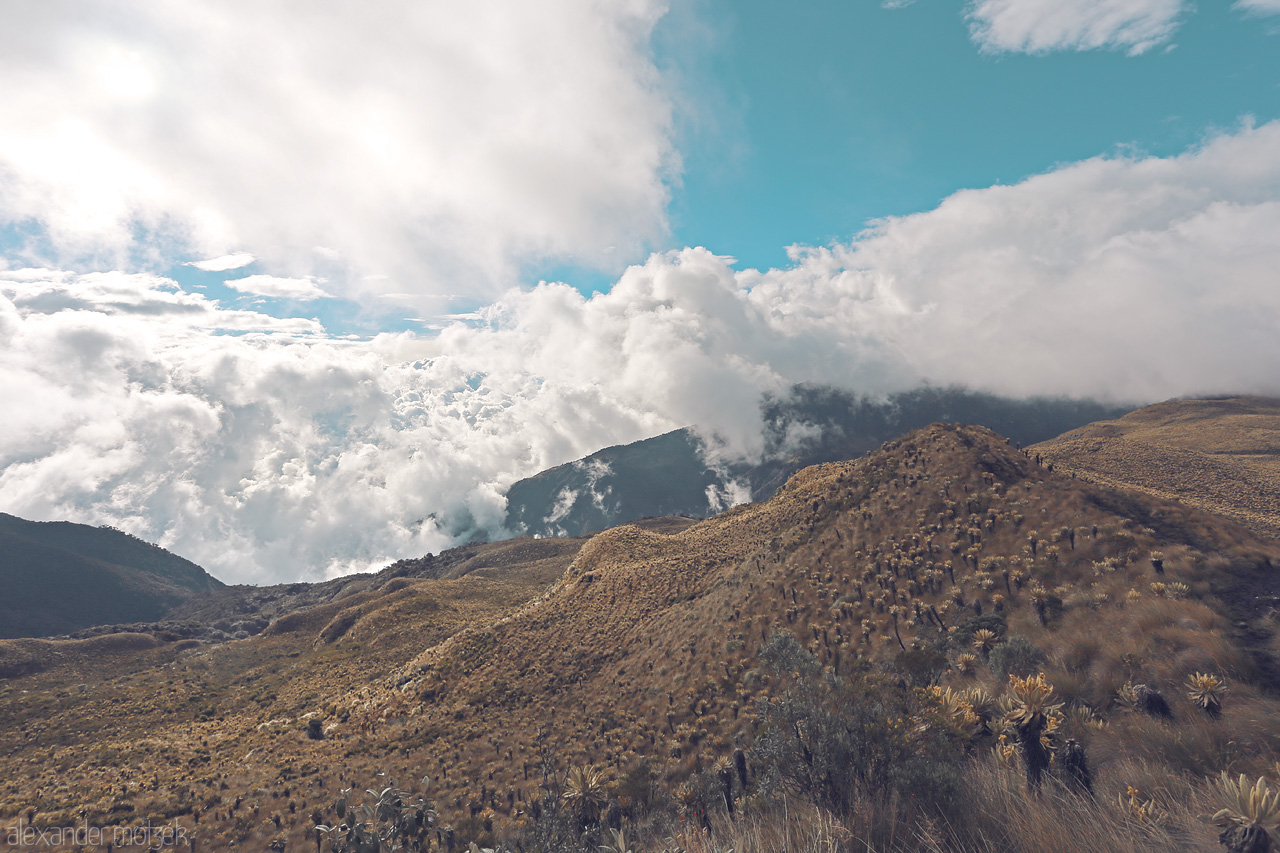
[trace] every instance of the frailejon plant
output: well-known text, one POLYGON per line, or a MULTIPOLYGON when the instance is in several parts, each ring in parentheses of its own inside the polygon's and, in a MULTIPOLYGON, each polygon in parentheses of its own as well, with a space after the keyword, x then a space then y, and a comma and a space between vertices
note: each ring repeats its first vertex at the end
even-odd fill
POLYGON ((1066 713, 1066 725, 1075 732, 1082 734, 1091 730, 1100 730, 1106 727, 1107 723, 1102 719, 1087 705, 1077 703, 1072 705, 1066 713))
POLYGON ((714 764, 712 769, 721 787, 728 815, 732 818, 734 811, 733 792, 734 764, 728 756, 721 756, 714 764))
POLYGON ((971 736, 980 728, 981 720, 967 700, 964 694, 959 693, 948 687, 940 687, 934 686, 928 692, 936 702, 939 715, 952 730, 967 737, 971 736))
POLYGON ((1057 765, 1068 786, 1078 793, 1093 796, 1092 773, 1082 744, 1073 738, 1068 738, 1057 753, 1057 765))
POLYGON ((1152 716, 1167 719, 1172 718, 1172 711, 1167 702, 1159 691, 1144 683, 1136 684, 1128 682, 1118 690, 1118 696, 1121 701, 1132 708, 1152 716))
POLYGON ((1225 683, 1216 675, 1197 672, 1188 678, 1186 685, 1188 689, 1188 697, 1210 716, 1215 718, 1221 715, 1221 703, 1226 690, 1225 683))
POLYGON ((1044 739, 1062 720, 1061 703, 1053 703, 1053 688, 1042 673, 1024 678, 1010 674, 1009 696, 1012 700, 1012 707, 1007 717, 1016 734, 1016 739, 1024 762, 1029 790, 1038 790, 1044 771, 1050 766, 1051 753, 1044 739))
POLYGON ((979 629, 973 633, 973 645, 986 660, 991 650, 996 644, 999 638, 995 632, 987 629, 979 629))
POLYGON ((976 728, 976 734, 981 735, 991 733, 993 718, 998 707, 998 700, 990 691, 983 687, 973 687, 962 694, 965 700, 979 721, 976 728))
POLYGON ((1224 806, 1212 816, 1213 823, 1224 828, 1218 840, 1231 853, 1269 853, 1273 848, 1272 834, 1280 825, 1280 790, 1272 790, 1265 779, 1260 776, 1252 785, 1243 773, 1234 781, 1224 770, 1217 785, 1224 806))
POLYGON ((580 823, 584 828, 589 825, 598 823, 603 809, 608 800, 604 776, 600 770, 593 766, 578 766, 570 769, 566 777, 562 796, 566 805, 576 814, 580 823))

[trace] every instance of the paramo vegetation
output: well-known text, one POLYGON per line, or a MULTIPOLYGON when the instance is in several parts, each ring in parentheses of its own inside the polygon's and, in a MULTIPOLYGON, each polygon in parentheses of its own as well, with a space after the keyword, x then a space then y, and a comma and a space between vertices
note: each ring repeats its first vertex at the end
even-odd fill
MULTIPOLYGON (((614 528, 571 548, 541 554, 538 541, 493 545, 471 573, 452 579, 400 579, 286 618, 258 636, 221 644, 157 643, 90 649, 84 641, 48 641, 58 665, 1 682, 4 735, 0 812, 3 824, 164 823, 188 828, 196 849, 626 851, 1264 851, 1279 843, 1280 650, 1274 600, 1280 544, 1220 516, 1160 497, 1074 478, 986 429, 935 423, 855 460, 805 468, 768 502, 742 506, 702 522, 671 519, 614 528)), ((6 645, 0 662, 24 652, 6 645)))

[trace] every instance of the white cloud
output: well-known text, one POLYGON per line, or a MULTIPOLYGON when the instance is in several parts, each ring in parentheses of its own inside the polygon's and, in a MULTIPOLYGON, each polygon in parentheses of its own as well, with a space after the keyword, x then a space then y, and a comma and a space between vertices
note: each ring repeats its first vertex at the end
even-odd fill
POLYGON ((241 292, 263 296, 302 300, 312 300, 329 295, 319 287, 313 277, 289 278, 258 274, 236 279, 225 280, 224 285, 241 292))
POLYGON ((1059 50, 1124 49, 1132 55, 1141 54, 1152 47, 1166 42, 1177 28, 1180 17, 1188 12, 1187 0, 974 0, 967 9, 973 39, 984 51, 1036 53, 1059 50))
POLYGON ((254 262, 255 258, 251 253, 233 253, 202 261, 190 262, 186 265, 195 267, 204 271, 217 272, 226 271, 241 268, 254 262))
POLYGON ((1280 0, 1237 0, 1233 7, 1249 13, 1263 15, 1280 14, 1280 0))
POLYGON ((510 284, 521 262, 545 257, 585 265, 614 265, 613 245, 631 255, 665 235, 666 179, 677 169, 668 99, 649 56, 648 33, 665 8, 661 0, 458 3, 373 0, 356 6, 281 0, 176 0, 164 3, 46 0, 9 7, 0 37, 0 223, 40 224, 44 238, 27 246, 27 263, 89 266, 180 259, 183 252, 212 258, 233 248, 254 254, 267 272, 286 277, 322 275, 356 288, 439 292, 445 283, 491 297, 510 284))
POLYGON ((721 435, 726 455, 760 450, 759 395, 805 380, 872 392, 955 382, 1001 393, 1093 395, 1137 402, 1197 393, 1280 393, 1280 292, 1274 287, 1280 244, 1280 122, 1221 135, 1178 157, 1108 157, 1070 164, 1016 184, 958 192, 931 211, 885 220, 847 244, 794 251, 794 263, 781 270, 741 271, 703 248, 658 255, 628 270, 610 291, 587 298, 563 284, 509 292, 466 323, 453 323, 431 340, 401 333, 363 342, 330 338, 313 323, 225 309, 160 277, 22 270, 0 271, 0 399, 28 401, 0 410, 0 506, 18 515, 113 524, 158 541, 234 582, 317 577, 445 547, 501 523, 506 487, 516 479, 596 450, 695 422, 721 435))

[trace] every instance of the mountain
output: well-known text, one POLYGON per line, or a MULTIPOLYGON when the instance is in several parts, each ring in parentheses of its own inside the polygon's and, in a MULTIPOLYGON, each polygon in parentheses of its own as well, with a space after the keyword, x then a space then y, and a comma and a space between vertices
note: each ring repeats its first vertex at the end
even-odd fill
POLYGON ((785 396, 766 399, 762 408, 765 441, 762 461, 755 463, 709 463, 704 442, 692 427, 626 445, 614 446, 514 483, 509 489, 505 527, 533 536, 581 535, 647 517, 678 515, 702 518, 748 499, 768 500, 791 474, 807 466, 861 455, 906 432, 936 421, 980 424, 1022 443, 1039 442, 1089 422, 1121 415, 1131 407, 1109 406, 1091 401, 1041 398, 1017 400, 959 389, 922 388, 878 400, 827 387, 801 385, 785 396))
POLYGON ((906 434, 859 458, 805 468, 771 497, 696 523, 672 519, 617 527, 587 539, 515 539, 401 564, 419 577, 352 577, 350 590, 280 616, 257 635, 215 645, 130 632, 75 640, 0 640, 1 830, 14 825, 164 825, 198 833, 206 849, 314 849, 316 825, 342 822, 333 800, 341 789, 382 791, 394 781, 432 800, 439 816, 431 850, 518 839, 523 850, 595 850, 611 839, 598 824, 623 820, 635 849, 1037 851, 1215 850, 1218 773, 1269 775, 1280 728, 1280 654, 1274 598, 1280 543, 1202 509, 1052 470, 989 429, 940 423, 906 434), (1044 716, 1033 741, 1046 763, 1043 796, 1033 796, 1019 733, 1044 716))
POLYGON ((1035 446, 1034 451, 1061 469, 1095 482, 1136 488, 1161 498, 1172 498, 1233 519, 1263 535, 1280 538, 1280 399, 1253 397, 1169 401, 1136 410, 1118 419, 1090 424, 1035 446))
POLYGON ((0 637, 31 637, 61 634, 108 622, 149 621, 159 619, 193 595, 221 588, 222 584, 196 564, 121 531, 66 522, 33 522, 0 512, 0 587, 6 592, 0 600, 0 637))
POLYGON ((574 462, 558 466, 512 484, 508 492, 508 509, 504 525, 509 529, 540 536, 580 535, 642 518, 676 515, 702 516, 708 513, 710 496, 726 488, 724 473, 710 469, 704 459, 701 442, 690 429, 682 429, 626 445, 609 447, 574 462))

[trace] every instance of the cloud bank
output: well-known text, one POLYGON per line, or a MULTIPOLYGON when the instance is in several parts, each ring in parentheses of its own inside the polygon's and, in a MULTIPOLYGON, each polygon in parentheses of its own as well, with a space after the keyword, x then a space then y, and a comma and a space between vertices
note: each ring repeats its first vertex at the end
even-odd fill
POLYGON ((470 320, 453 323, 432 339, 402 333, 361 341, 333 339, 316 323, 229 309, 156 276, 0 270, 0 396, 23 403, 0 410, 0 509, 27 517, 115 524, 190 557, 229 581, 273 581, 340 573, 455 544, 479 532, 499 533, 506 487, 515 479, 615 444, 692 423, 718 435, 730 455, 760 452, 759 396, 806 380, 872 393, 950 382, 1006 394, 1068 394, 1138 402, 1197 393, 1280 393, 1280 292, 1274 287, 1280 253, 1280 122, 1218 136, 1178 157, 1097 157, 1005 186, 957 192, 932 211, 882 221, 846 244, 792 250, 793 263, 779 270, 736 270, 730 260, 698 247, 656 256, 626 271, 610 291, 588 298, 560 283, 507 293, 470 320))
POLYGON ((455 3, 372 0, 358 4, 302 3, 291 0, 168 0, 164 3, 46 0, 9 6, 0 39, 0 222, 32 233, 22 257, 28 264, 133 269, 197 255, 222 265, 253 255, 272 273, 289 279, 318 274, 359 287, 437 294, 466 280, 469 294, 492 297, 511 285, 522 262, 547 259, 612 269, 615 256, 633 256, 665 235, 666 183, 677 170, 667 95, 649 58, 648 35, 666 7, 658 0, 455 3))

